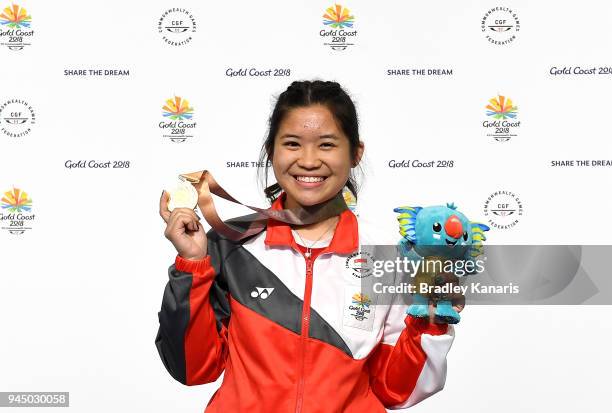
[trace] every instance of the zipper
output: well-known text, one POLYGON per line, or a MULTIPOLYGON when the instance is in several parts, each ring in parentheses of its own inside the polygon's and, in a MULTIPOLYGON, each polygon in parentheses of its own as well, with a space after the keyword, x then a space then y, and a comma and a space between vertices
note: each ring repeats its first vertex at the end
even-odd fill
POLYGON ((295 412, 300 413, 302 409, 304 390, 305 362, 306 344, 309 332, 310 314, 310 307, 312 287, 313 271, 313 259, 311 254, 305 254, 304 257, 306 261, 306 272, 304 296, 301 320, 301 331, 299 355, 299 376, 297 390, 296 405, 295 412))

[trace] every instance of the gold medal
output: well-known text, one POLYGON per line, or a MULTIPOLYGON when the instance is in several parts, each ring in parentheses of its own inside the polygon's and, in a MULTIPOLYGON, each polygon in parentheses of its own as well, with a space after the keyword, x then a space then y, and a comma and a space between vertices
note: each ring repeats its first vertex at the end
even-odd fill
POLYGON ((170 199, 168 203, 168 210, 172 211, 176 208, 186 208, 195 209, 198 199, 198 194, 195 188, 191 183, 186 181, 181 177, 180 180, 174 187, 166 191, 170 194, 170 199))

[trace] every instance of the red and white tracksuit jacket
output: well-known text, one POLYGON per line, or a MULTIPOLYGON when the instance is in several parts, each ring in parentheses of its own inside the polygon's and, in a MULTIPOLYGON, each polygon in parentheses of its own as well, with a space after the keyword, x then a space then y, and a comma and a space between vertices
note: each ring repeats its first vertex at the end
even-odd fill
MULTIPOLYGON (((341 214, 332 240, 327 247, 315 250, 310 258, 303 256, 304 248, 296 244, 288 224, 270 220, 265 231, 245 240, 235 242, 222 238, 212 230, 208 233, 208 257, 198 261, 185 260, 178 255, 171 266, 159 317, 160 326, 155 342, 162 360, 172 377, 187 386, 213 382, 224 372, 223 383, 210 400, 205 412, 283 412, 326 413, 337 412, 374 413, 411 406, 442 389, 446 375, 446 356, 454 338, 453 326, 414 319, 405 315, 406 305, 373 305, 366 316, 354 317, 350 309, 353 295, 360 290, 360 280, 344 268, 347 257, 357 251, 366 238, 365 229, 349 209, 341 214)), ((281 210, 284 193, 271 206, 281 210)))

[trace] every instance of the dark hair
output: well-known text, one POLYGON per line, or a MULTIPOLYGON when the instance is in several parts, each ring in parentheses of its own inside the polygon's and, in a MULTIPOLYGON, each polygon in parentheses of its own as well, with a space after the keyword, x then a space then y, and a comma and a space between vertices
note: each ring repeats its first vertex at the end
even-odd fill
MULTIPOLYGON (((343 132, 348 138, 350 146, 351 159, 355 159, 358 149, 359 141, 358 121, 356 109, 352 100, 337 82, 316 80, 312 81, 295 81, 283 92, 279 95, 269 120, 269 131, 260 151, 258 175, 264 188, 264 192, 268 200, 272 202, 276 199, 282 190, 278 183, 268 186, 268 174, 274 152, 274 141, 282 121, 290 110, 300 107, 305 107, 318 104, 323 105, 329 109, 340 126, 343 132)), ((358 186, 351 170, 346 186, 357 199, 358 186)))

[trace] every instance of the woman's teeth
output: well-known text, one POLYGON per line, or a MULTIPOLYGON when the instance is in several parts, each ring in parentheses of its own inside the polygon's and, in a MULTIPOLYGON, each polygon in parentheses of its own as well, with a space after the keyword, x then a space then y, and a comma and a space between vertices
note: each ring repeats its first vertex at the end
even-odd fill
POLYGON ((296 176, 295 178, 299 181, 312 183, 313 182, 320 182, 324 180, 326 178, 322 177, 303 176, 296 176))

